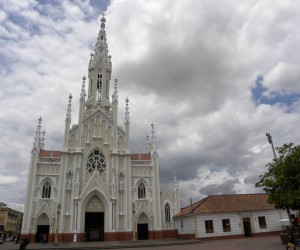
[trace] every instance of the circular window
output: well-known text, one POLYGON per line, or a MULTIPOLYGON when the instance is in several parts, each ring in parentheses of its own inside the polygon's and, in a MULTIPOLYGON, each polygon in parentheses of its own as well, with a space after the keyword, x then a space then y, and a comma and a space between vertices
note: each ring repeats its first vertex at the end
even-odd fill
POLYGON ((102 153, 98 150, 94 150, 89 156, 87 162, 87 172, 91 174, 95 171, 98 171, 99 174, 101 174, 105 173, 106 167, 106 162, 104 157, 102 153))

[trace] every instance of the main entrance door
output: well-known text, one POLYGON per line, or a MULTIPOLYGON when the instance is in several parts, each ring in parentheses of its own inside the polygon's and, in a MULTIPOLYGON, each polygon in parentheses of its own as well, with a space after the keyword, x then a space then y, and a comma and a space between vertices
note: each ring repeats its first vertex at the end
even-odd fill
POLYGON ((43 242, 44 239, 47 243, 48 242, 49 228, 51 226, 47 225, 38 225, 37 227, 37 231, 36 235, 35 242, 39 242, 39 243, 43 242), (45 234, 46 236, 46 237, 44 236, 45 234))
POLYGON ((138 240, 144 240, 148 239, 148 223, 144 223, 142 224, 137 224, 138 236, 138 240))
POLYGON ((85 215, 85 236, 87 241, 103 241, 104 239, 104 212, 86 212, 85 215))

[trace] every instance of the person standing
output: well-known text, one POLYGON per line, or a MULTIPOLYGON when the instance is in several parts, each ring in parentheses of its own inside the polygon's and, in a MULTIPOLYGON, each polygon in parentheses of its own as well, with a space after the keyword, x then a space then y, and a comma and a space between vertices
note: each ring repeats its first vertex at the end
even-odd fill
POLYGON ((45 245, 47 241, 47 234, 45 234, 47 233, 43 234, 43 244, 45 245))

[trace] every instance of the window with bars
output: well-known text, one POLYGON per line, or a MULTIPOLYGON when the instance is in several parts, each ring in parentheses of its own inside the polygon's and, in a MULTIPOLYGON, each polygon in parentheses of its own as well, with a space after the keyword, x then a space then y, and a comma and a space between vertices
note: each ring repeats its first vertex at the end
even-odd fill
POLYGON ((214 233, 213 220, 205 220, 205 225, 206 233, 214 233))

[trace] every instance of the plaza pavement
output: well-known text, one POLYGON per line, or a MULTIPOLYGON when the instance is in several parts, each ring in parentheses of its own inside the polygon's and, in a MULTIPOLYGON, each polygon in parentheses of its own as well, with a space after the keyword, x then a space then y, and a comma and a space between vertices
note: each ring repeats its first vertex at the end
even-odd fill
MULTIPOLYGON (((95 249, 120 249, 124 250, 131 249, 149 249, 176 250, 237 250, 281 250, 286 249, 286 246, 281 243, 279 236, 262 236, 258 237, 244 238, 234 239, 212 240, 205 241, 195 240, 174 239, 152 240, 144 240, 135 242, 129 241, 96 242, 78 243, 59 243, 58 246, 54 246, 53 243, 47 243, 45 246, 37 243, 30 243, 27 247, 27 249, 52 249, 56 250, 63 249, 88 250, 95 249)), ((0 244, 0 250, 15 250, 19 249, 19 244, 9 243, 0 244)))

